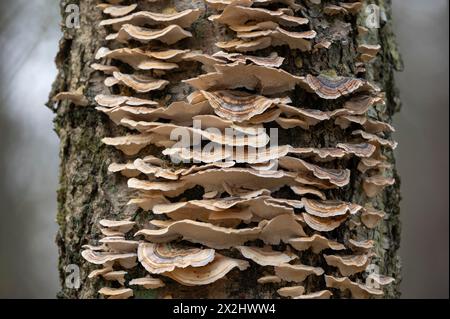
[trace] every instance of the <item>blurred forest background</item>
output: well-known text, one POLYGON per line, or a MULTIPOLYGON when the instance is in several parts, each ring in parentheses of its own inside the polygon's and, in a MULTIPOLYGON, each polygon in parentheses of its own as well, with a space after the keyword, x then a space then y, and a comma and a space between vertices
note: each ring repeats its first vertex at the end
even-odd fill
MULTIPOLYGON (((61 35, 59 25, 61 20, 58 0, 0 0, 0 107, 0 167, 3 173, 0 183, 0 298, 54 298, 59 288, 57 268, 57 248, 54 242, 57 226, 55 222, 56 210, 56 192, 58 181, 58 139, 53 130, 52 113, 44 105, 56 74, 54 60, 61 35)), ((395 117, 396 137, 399 143, 397 162, 402 181, 402 240, 400 253, 403 265, 402 298, 449 298, 449 250, 449 184, 448 179, 449 157, 449 128, 448 81, 449 45, 449 0, 393 0, 394 20, 398 40, 405 64, 405 71, 396 77, 403 104, 402 112, 395 117)))

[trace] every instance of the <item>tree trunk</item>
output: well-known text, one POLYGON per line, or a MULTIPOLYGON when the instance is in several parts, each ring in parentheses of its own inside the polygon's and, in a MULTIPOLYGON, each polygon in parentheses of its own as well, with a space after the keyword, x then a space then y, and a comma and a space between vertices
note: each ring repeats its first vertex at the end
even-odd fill
MULTIPOLYGON (((138 208, 126 205, 130 197, 125 178, 117 174, 108 174, 107 169, 110 162, 125 162, 126 158, 122 153, 102 143, 101 138, 123 135, 128 131, 115 125, 103 114, 95 110, 95 95, 109 92, 103 83, 104 75, 91 69, 95 54, 100 47, 111 45, 105 38, 108 32, 97 24, 104 19, 94 0, 61 0, 61 11, 65 21, 67 5, 76 3, 80 9, 80 29, 63 26, 64 36, 60 43, 60 51, 56 59, 59 72, 51 93, 52 97, 59 92, 76 90, 82 88, 90 103, 87 107, 76 106, 65 101, 55 106, 50 103, 56 114, 55 129, 61 141, 60 148, 61 161, 57 219, 59 230, 56 241, 59 248, 59 270, 62 287, 59 298, 97 298, 99 288, 108 284, 100 279, 87 279, 88 274, 95 268, 81 257, 82 246, 102 238, 97 223, 102 219, 120 219, 139 216, 138 220, 144 220, 149 217, 138 208), (81 287, 77 289, 67 287, 65 267, 71 264, 79 265, 81 272, 81 287)), ((310 19, 310 27, 318 32, 316 39, 327 39, 333 43, 328 49, 318 49, 313 52, 301 52, 284 46, 274 49, 286 60, 282 68, 295 75, 330 73, 352 77, 363 77, 379 86, 386 95, 386 108, 373 108, 371 115, 383 121, 390 122, 394 113, 399 110, 400 104, 394 82, 394 71, 402 68, 392 29, 391 4, 389 0, 368 0, 357 15, 323 15, 324 1, 319 5, 313 5, 307 0, 302 1, 296 0, 307 8, 296 13, 310 19), (359 43, 380 44, 382 48, 374 62, 365 64, 366 73, 357 75, 355 63, 358 56, 356 49, 359 43), (371 3, 377 5, 382 11, 380 28, 371 28, 366 36, 358 35, 357 26, 363 25, 368 13, 364 8, 371 3)), ((351 231, 345 228, 333 232, 334 238, 341 239, 347 238, 349 234, 374 240, 376 257, 372 261, 380 267, 381 274, 394 277, 396 281, 384 289, 386 298, 399 298, 400 262, 397 254, 400 238, 399 203, 399 179, 393 167, 396 184, 386 188, 382 194, 371 199, 364 196, 356 161, 349 160, 342 163, 353 172, 350 184, 340 190, 327 192, 328 198, 336 198, 365 205, 369 203, 386 213, 386 217, 376 228, 371 230, 361 227, 351 231)), ((279 284, 260 285, 255 282, 266 271, 252 263, 250 268, 243 272, 235 270, 229 273, 227 278, 205 287, 184 287, 168 279, 165 288, 149 292, 136 291, 134 296, 144 298, 160 298, 170 295, 175 298, 278 298, 277 289, 279 284)), ((280 141, 296 146, 328 147, 346 139, 350 133, 327 121, 306 130, 298 128, 283 131, 280 135, 280 141)), ((217 12, 209 9, 189 28, 194 38, 180 42, 181 47, 200 50, 211 54, 216 50, 213 44, 224 36, 223 28, 207 20, 208 16, 217 12)), ((292 105, 324 109, 331 104, 303 92, 298 88, 292 92, 293 101, 292 105)), ((163 2, 179 11, 189 8, 206 8, 204 0, 171 0, 163 2)), ((304 284, 308 293, 326 288, 324 278, 310 276, 304 284)), ((171 89, 172 101, 184 100, 188 93, 186 84, 180 84, 171 89)), ((303 253, 302 262, 310 261, 323 267, 328 274, 336 271, 311 254, 303 253)), ((193 67, 177 77, 185 80, 203 73, 200 67, 193 67)), ((163 4, 152 4, 142 0, 139 8, 158 11, 163 4)), ((395 164, 393 152, 387 150, 385 154, 391 164, 395 164)), ((349 296, 333 290, 334 298, 349 296)), ((147 155, 156 150, 147 149, 147 155)))

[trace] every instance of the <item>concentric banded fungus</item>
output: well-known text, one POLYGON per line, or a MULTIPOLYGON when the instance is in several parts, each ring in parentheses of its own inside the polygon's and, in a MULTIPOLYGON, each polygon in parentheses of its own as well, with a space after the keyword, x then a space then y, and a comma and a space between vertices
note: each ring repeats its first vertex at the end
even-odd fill
POLYGON ((343 276, 350 276, 363 271, 366 269, 370 262, 370 259, 368 255, 352 255, 348 256, 328 255, 323 255, 328 265, 333 266, 338 268, 340 272, 343 276))
POLYGON ((147 271, 153 274, 158 274, 172 271, 176 268, 185 268, 189 266, 196 267, 200 267, 206 265, 214 260, 215 252, 213 249, 204 249, 185 246, 178 244, 169 243, 165 244, 141 243, 138 249, 138 255, 139 261, 147 271))
POLYGON ((218 254, 217 253, 214 261, 203 267, 196 267, 178 268, 171 272, 162 274, 184 285, 189 286, 208 285, 222 278, 234 268, 238 268, 242 272, 250 266, 248 262, 242 260, 229 258, 218 254))
POLYGON ((374 134, 369 133, 361 130, 358 130, 351 133, 354 135, 359 135, 364 139, 375 144, 376 145, 380 145, 389 147, 394 150, 397 146, 397 142, 384 139, 374 134))
POLYGON ((161 288, 165 286, 164 282, 161 279, 149 277, 144 277, 142 278, 132 279, 129 283, 130 286, 141 286, 146 289, 156 289, 161 288))
POLYGON ((100 252, 89 250, 84 250, 81 254, 84 259, 93 264, 99 265, 103 265, 112 262, 116 262, 123 267, 127 269, 133 268, 136 264, 137 254, 135 253, 122 253, 104 252, 100 252))
POLYGON ((277 290, 277 291, 280 296, 287 297, 293 297, 291 298, 297 297, 303 295, 305 288, 302 286, 292 286, 288 287, 284 287, 277 290))
POLYGON ((106 86, 112 86, 117 84, 121 84, 127 86, 131 88, 137 92, 144 93, 156 90, 160 90, 166 87, 169 83, 168 81, 155 79, 144 75, 132 74, 125 74, 118 72, 114 72, 112 77, 106 79, 105 82, 106 86))
POLYGON ((348 217, 345 215, 332 218, 324 218, 313 216, 312 215, 303 213, 302 216, 306 224, 311 228, 318 231, 323 232, 328 232, 333 230, 340 226, 346 219, 348 217))
POLYGON ((201 91, 201 92, 209 102, 216 114, 222 117, 233 121, 242 122, 250 119, 256 115, 260 114, 276 104, 289 102, 289 99, 272 99, 257 95, 254 95, 239 91, 219 91, 213 92, 201 91))
POLYGON ((311 75, 307 75, 306 80, 311 89, 319 96, 324 99, 336 99, 342 96, 348 95, 354 92, 366 91, 371 92, 378 92, 380 88, 378 88, 373 85, 362 79, 345 77, 332 77, 324 75, 320 75, 316 77, 311 75))
POLYGON ((282 252, 274 251, 269 247, 263 248, 247 246, 237 246, 236 248, 245 258, 250 259, 256 263, 262 266, 276 266, 282 264, 288 263, 298 257, 294 254, 290 252, 282 252))
POLYGON ((328 239, 318 234, 314 234, 313 236, 309 237, 304 237, 291 239, 287 242, 298 251, 304 251, 310 249, 315 254, 319 254, 322 250, 326 249, 339 250, 344 250, 345 246, 337 242, 328 239))
POLYGON ((329 217, 333 217, 340 216, 344 215, 348 213, 354 215, 363 208, 360 205, 333 200, 328 200, 324 201, 314 200, 306 198, 302 198, 302 202, 307 213, 311 215, 324 218, 329 217))
POLYGON ((383 296, 383 291, 378 289, 372 288, 362 284, 355 282, 351 281, 348 277, 337 278, 332 276, 325 275, 326 286, 330 288, 335 288, 344 291, 348 289, 352 293, 353 298, 358 299, 366 299, 373 296, 383 296))
POLYGON ((298 172, 305 171, 310 172, 317 178, 329 181, 332 184, 337 186, 342 187, 348 184, 350 180, 350 171, 347 169, 327 169, 307 162, 298 158, 297 158, 287 156, 279 159, 279 164, 281 167, 290 171, 294 171, 298 172))
POLYGON ((324 273, 323 269, 319 267, 313 267, 299 264, 297 265, 286 264, 284 265, 275 266, 275 274, 283 280, 290 282, 303 282, 307 277, 311 275, 320 276, 324 273))
POLYGON ((100 294, 104 296, 109 299, 127 299, 133 297, 133 290, 129 288, 115 288, 103 287, 97 292, 100 294))

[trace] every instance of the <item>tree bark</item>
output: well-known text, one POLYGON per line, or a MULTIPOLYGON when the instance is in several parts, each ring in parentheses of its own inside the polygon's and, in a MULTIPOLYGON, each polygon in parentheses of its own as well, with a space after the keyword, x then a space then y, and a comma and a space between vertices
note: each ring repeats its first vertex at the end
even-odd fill
MULTIPOLYGON (((113 161, 122 162, 126 159, 122 153, 101 143, 101 138, 123 134, 127 131, 116 126, 103 114, 95 110, 94 96, 107 92, 103 84, 104 76, 88 67, 95 62, 94 55, 99 48, 108 44, 104 39, 107 34, 98 24, 103 18, 95 0, 60 0, 61 12, 65 20, 65 9, 68 4, 77 4, 80 9, 80 29, 62 27, 64 36, 60 43, 60 51, 56 58, 59 73, 50 96, 62 91, 74 91, 81 87, 90 102, 89 107, 79 107, 64 101, 55 106, 49 103, 56 114, 55 129, 60 139, 60 173, 57 220, 59 227, 56 241, 59 248, 59 270, 62 287, 58 298, 96 298, 98 289, 105 284, 102 280, 89 280, 87 276, 94 268, 80 256, 81 246, 101 237, 98 227, 98 221, 105 218, 114 219, 136 216, 144 220, 146 216, 141 210, 126 205, 130 194, 123 176, 107 174, 107 167, 113 161), (70 264, 80 265, 81 271, 81 287, 77 289, 68 288, 65 284, 65 267, 70 264)), ((324 6, 311 6, 307 0, 302 1, 296 0, 308 9, 302 11, 311 22, 311 29, 318 31, 318 38, 325 37, 333 42, 329 49, 303 53, 283 47, 277 47, 276 51, 288 61, 282 67, 287 71, 295 75, 330 73, 346 76, 355 76, 357 56, 356 48, 361 39, 358 35, 357 26, 365 20, 364 9, 356 16, 331 16, 323 14, 317 9, 324 6)), ((373 261, 380 267, 381 273, 396 278, 395 283, 385 288, 385 298, 399 298, 400 262, 397 252, 400 240, 399 204, 400 199, 399 178, 395 173, 397 182, 371 201, 374 206, 385 211, 388 217, 374 230, 357 229, 357 236, 374 240, 377 254, 373 261)), ((366 79, 377 83, 386 94, 386 107, 374 109, 375 115, 381 120, 390 122, 394 113, 400 109, 400 103, 394 81, 394 72, 402 67, 392 30, 391 4, 389 0, 373 0, 364 2, 378 5, 383 11, 380 28, 370 29, 364 40, 379 44, 383 47, 374 63, 366 64, 366 79)), ((260 267, 252 267, 245 272, 233 271, 224 279, 206 287, 185 287, 169 282, 165 288, 151 292, 136 292, 135 296, 142 298, 161 298, 167 295, 178 298, 278 298, 276 285, 258 285, 255 280, 265 272, 260 267)), ((310 145, 314 147, 328 147, 345 139, 345 132, 333 124, 326 122, 306 131, 299 128, 286 131, 280 135, 281 141, 296 145, 310 145)), ((194 39, 184 41, 182 46, 210 53, 214 52, 214 44, 223 34, 222 29, 207 20, 212 11, 208 10, 190 29, 194 39)), ((329 195, 341 199, 364 204, 370 201, 363 194, 355 160, 340 163, 353 171, 350 185, 329 195)), ((325 109, 330 103, 304 94, 300 89, 293 92, 293 104, 325 109)), ((203 0, 172 0, 167 2, 178 10, 196 7, 207 9, 203 0)), ((306 290, 311 292, 326 288, 322 277, 309 277, 305 283, 306 290)), ((181 84, 171 91, 173 100, 184 100, 187 88, 181 84)), ((199 66, 186 71, 182 78, 188 78, 202 74, 199 66)), ((301 260, 319 262, 327 272, 326 264, 315 256, 304 254, 301 260)), ((347 237, 349 230, 332 233, 338 238, 347 237)), ((156 11, 151 4, 138 1, 141 7, 156 11)), ((390 163, 395 164, 394 154, 388 150, 387 155, 390 163)), ((345 297, 348 295, 335 293, 333 297, 345 297)))

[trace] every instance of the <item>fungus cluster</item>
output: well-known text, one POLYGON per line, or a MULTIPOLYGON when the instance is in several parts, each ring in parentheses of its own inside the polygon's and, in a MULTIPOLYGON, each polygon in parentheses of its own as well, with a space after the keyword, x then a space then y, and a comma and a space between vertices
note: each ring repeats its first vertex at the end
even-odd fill
MULTIPOLYGON (((373 107, 383 103, 384 97, 376 85, 362 78, 318 74, 295 75, 283 70, 285 59, 274 49, 280 46, 305 52, 313 50, 316 31, 309 29, 309 20, 301 15, 304 8, 294 0, 205 0, 207 7, 215 12, 208 18, 215 27, 226 27, 231 35, 217 42, 213 55, 187 49, 183 39, 194 37, 189 28, 203 14, 198 8, 175 12, 154 0, 161 12, 138 11, 138 4, 121 5, 115 0, 98 6, 108 17, 99 24, 112 32, 105 38, 111 45, 98 50, 92 69, 105 73, 105 93, 95 97, 98 111, 105 113, 115 124, 131 129, 132 134, 104 138, 103 142, 123 152, 126 161, 109 165, 110 173, 119 173, 128 178, 128 187, 135 194, 128 203, 150 213, 144 223, 127 220, 118 221, 102 220, 100 224, 103 236, 98 246, 85 245, 82 255, 89 263, 103 266, 88 276, 118 282, 116 288, 104 287, 98 292, 108 298, 128 298, 133 296, 133 286, 157 290, 171 280, 185 286, 209 285, 223 278, 231 271, 259 267, 264 270, 255 285, 274 284, 280 296, 299 299, 331 297, 337 290, 348 291, 354 299, 383 295, 382 290, 366 286, 358 275, 365 271, 374 255, 372 240, 357 238, 335 238, 336 228, 375 227, 385 214, 362 202, 354 203, 337 199, 333 191, 346 188, 355 172, 368 198, 379 195, 385 187, 394 184, 383 150, 397 145, 385 137, 394 129, 389 124, 370 118, 368 114, 373 107), (263 128, 270 125, 283 129, 299 128, 308 131, 326 121, 345 129, 357 128, 344 139, 327 148, 285 145, 269 146, 270 136, 263 128), (313 106, 301 107, 292 103, 291 92, 299 90, 323 100, 338 101, 341 106, 332 110, 319 110, 313 106), (206 73, 187 79, 180 78, 177 71, 200 62, 206 73), (326 290, 309 291, 304 284, 309 276, 325 283, 326 290), (170 135, 181 130, 187 134, 193 145, 181 146, 170 135), (164 99, 164 93, 176 92, 180 85, 190 94, 183 99, 164 99), (143 268, 149 275, 139 278, 129 278, 128 269, 143 268), (352 171, 341 165, 351 159, 359 161, 358 171, 352 171), (185 192, 201 188, 200 194, 188 201, 185 192), (205 141, 214 146, 214 152, 206 149, 205 141), (225 131, 230 128, 239 134, 230 136, 225 131), (301 258, 306 252, 316 258, 301 258), (174 158, 183 164, 173 164, 174 158)), ((323 14, 356 14, 361 6, 360 1, 323 6, 323 14)), ((372 60, 380 47, 361 44, 357 49, 363 63, 372 60)), ((387 276, 377 281, 380 286, 393 282, 387 276)), ((321 1, 310 1, 319 6, 321 1)))

